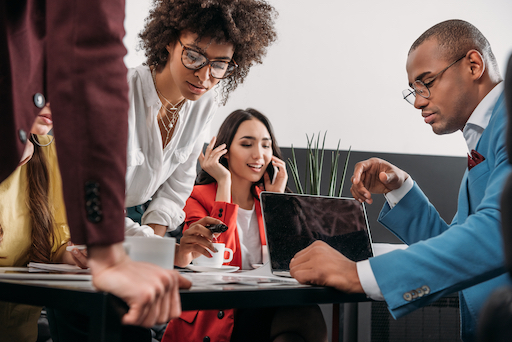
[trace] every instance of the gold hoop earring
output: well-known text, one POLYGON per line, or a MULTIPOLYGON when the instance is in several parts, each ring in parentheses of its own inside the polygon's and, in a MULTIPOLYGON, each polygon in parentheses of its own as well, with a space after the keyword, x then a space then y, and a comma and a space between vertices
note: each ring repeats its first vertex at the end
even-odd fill
POLYGON ((48 146, 53 143, 54 139, 54 137, 52 134, 52 140, 48 143, 44 145, 40 144, 36 138, 36 134, 35 136, 33 133, 31 133, 32 137, 32 141, 37 145, 40 147, 44 147, 48 146))

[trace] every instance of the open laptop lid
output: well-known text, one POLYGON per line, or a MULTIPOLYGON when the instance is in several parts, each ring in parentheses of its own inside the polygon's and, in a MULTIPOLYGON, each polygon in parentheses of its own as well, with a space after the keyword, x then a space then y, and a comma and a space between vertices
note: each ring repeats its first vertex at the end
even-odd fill
POLYGON ((265 191, 260 194, 262 211, 272 274, 283 275, 289 272, 289 263, 295 254, 309 245, 316 240, 321 240, 327 243, 353 261, 358 261, 367 259, 373 255, 370 232, 364 205, 352 198, 344 198, 269 192, 265 191))

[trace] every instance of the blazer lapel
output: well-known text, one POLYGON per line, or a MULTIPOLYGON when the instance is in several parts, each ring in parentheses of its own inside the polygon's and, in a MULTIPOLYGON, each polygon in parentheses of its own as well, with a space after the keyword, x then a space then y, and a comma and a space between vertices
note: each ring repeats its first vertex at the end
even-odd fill
POLYGON ((468 180, 468 171, 466 168, 463 178, 461 182, 458 199, 457 222, 460 223, 464 222, 467 218, 469 214, 469 203, 468 180))

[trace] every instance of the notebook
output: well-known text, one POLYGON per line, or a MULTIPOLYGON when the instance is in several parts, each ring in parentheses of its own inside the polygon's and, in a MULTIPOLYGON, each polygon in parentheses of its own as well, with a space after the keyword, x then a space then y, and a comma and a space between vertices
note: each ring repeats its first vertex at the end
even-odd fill
POLYGON ((327 243, 353 261, 361 261, 373 256, 371 237, 364 205, 352 198, 305 195, 286 193, 277 193, 264 191, 260 195, 264 225, 266 236, 271 270, 274 275, 289 276, 289 263, 295 254, 309 245, 316 240, 321 240, 327 243))

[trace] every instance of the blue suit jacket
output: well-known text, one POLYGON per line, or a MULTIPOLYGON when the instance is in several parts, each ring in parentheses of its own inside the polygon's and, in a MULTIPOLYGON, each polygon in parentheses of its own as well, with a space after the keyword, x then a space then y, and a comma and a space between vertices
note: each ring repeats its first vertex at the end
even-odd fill
POLYGON ((506 129, 506 112, 503 93, 497 101, 488 126, 483 133, 475 149, 486 158, 485 160, 465 173, 460 187, 457 212, 451 224, 446 223, 416 184, 392 210, 386 202, 378 220, 407 244, 410 245, 407 249, 394 251, 371 259, 370 264, 392 315, 397 318, 453 292, 459 291, 461 308, 462 334, 464 341, 471 341, 474 337, 478 315, 486 299, 493 290, 501 286, 512 283, 505 271, 501 231, 500 199, 504 183, 511 169, 507 156, 505 143, 506 129))

